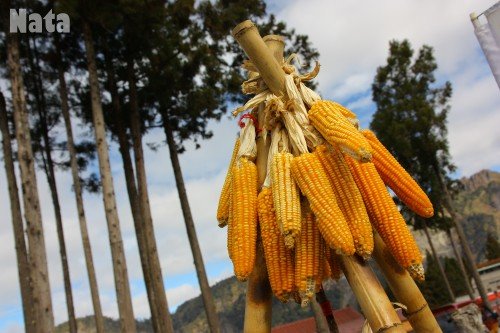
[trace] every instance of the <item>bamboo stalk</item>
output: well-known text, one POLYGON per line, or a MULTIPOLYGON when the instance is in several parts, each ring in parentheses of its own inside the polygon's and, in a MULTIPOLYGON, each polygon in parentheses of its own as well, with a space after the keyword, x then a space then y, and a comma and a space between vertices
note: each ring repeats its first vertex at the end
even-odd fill
MULTIPOLYGON (((374 332, 404 332, 400 321, 398 317, 382 287, 369 267, 358 259, 354 257, 343 257, 342 264, 346 277, 352 288, 371 327, 374 332)), ((255 26, 251 21, 248 20, 241 23, 234 28, 232 32, 233 36, 259 71, 264 81, 273 94, 280 96, 285 92, 284 79, 284 73, 279 63, 273 55, 273 53, 266 45, 255 26)), ((249 290, 247 297, 257 291, 250 288, 251 284, 249 282, 249 290)), ((253 330, 245 330, 245 332, 261 332, 253 330)), ((247 312, 244 317, 247 319, 247 312)), ((248 319, 254 318, 249 316, 248 319)))
POLYGON ((386 278, 390 288, 399 302, 403 303, 407 308, 406 315, 416 333, 436 333, 442 331, 422 294, 416 284, 407 271, 399 266, 396 262, 379 235, 374 235, 375 246, 373 255, 378 265, 386 278))
POLYGON ((362 310, 364 315, 368 322, 373 332, 405 332, 399 318, 379 281, 366 262, 362 262, 357 256, 341 256, 341 266, 348 282, 351 287, 362 310))
MULTIPOLYGON (((261 240, 259 235, 258 240, 255 267, 248 281, 246 299, 244 325, 244 332, 251 333, 267 333, 271 331, 272 297, 272 293, 268 277, 261 240)), ((257 156, 256 163, 258 172, 259 188, 260 189, 266 177, 267 167, 267 158, 270 145, 270 138, 268 135, 265 140, 261 133, 259 134, 256 141, 257 147, 257 156)), ((270 51, 278 61, 282 61, 283 57, 284 44, 284 40, 281 36, 269 35, 264 38, 264 47, 270 51)), ((260 107, 258 114, 258 124, 264 124, 264 118, 263 107, 260 107)))

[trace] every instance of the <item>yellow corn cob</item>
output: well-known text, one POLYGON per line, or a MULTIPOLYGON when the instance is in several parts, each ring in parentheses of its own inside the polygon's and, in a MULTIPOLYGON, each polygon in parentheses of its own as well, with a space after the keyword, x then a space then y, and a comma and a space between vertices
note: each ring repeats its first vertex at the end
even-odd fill
POLYGON ((301 224, 300 201, 299 191, 296 184, 292 178, 290 168, 291 162, 293 155, 289 153, 276 153, 273 157, 271 168, 271 180, 274 202, 274 206, 276 210, 277 221, 284 238, 285 243, 288 248, 293 248, 295 239, 300 232, 301 224))
POLYGON ((422 256, 417 244, 398 209, 377 172, 373 163, 359 163, 353 159, 347 156, 345 161, 347 161, 353 176, 360 190, 371 221, 398 263, 404 268, 408 270, 413 279, 424 280, 424 272, 422 264, 422 256))
POLYGON ((317 155, 327 175, 336 197, 337 203, 345 218, 352 234, 356 251, 360 256, 366 259, 369 258, 373 250, 374 243, 373 239, 372 228, 361 195, 342 154, 335 148, 329 150, 324 144, 317 147, 314 153, 317 155))
POLYGON ((371 148, 368 142, 350 121, 344 116, 340 110, 330 103, 326 101, 316 101, 309 111, 308 115, 312 124, 331 145, 338 146, 344 152, 350 155, 354 158, 362 162, 368 162, 371 158, 371 148))
POLYGON ((309 301, 314 295, 316 289, 317 281, 321 279, 322 275, 322 255, 324 248, 321 236, 317 227, 314 215, 308 207, 304 206, 302 209, 302 226, 300 234, 296 241, 295 252, 295 286, 299 293, 303 306, 307 305, 309 301))
POLYGON ((373 154, 372 161, 384 183, 390 187, 402 202, 417 214, 425 218, 433 216, 434 212, 432 204, 426 194, 417 183, 399 163, 378 139, 372 131, 363 129, 362 133, 367 139, 373 150, 373 154))
POLYGON ((325 252, 325 258, 327 262, 329 271, 329 277, 330 277, 334 280, 339 280, 342 274, 342 272, 340 266, 340 257, 331 249, 326 247, 325 252))
POLYGON ((302 192, 309 200, 311 209, 318 219, 318 227, 322 235, 329 247, 333 248, 339 252, 346 255, 350 255, 354 254, 355 250, 353 239, 346 221, 340 209, 337 204, 334 192, 330 185, 325 171, 316 155, 312 153, 306 153, 293 158, 291 165, 292 175, 302 192))
POLYGON ((287 302, 294 288, 294 258, 291 250, 287 249, 282 235, 277 224, 273 203, 273 195, 270 188, 264 187, 258 197, 258 209, 259 223, 269 279, 273 292, 280 301, 287 302))
POLYGON ((316 225, 315 228, 315 236, 318 236, 319 250, 318 254, 315 258, 314 264, 315 274, 315 284, 314 293, 318 293, 322 285, 323 280, 326 278, 325 273, 325 264, 326 260, 325 253, 325 249, 328 248, 316 225))
POLYGON ((234 231, 233 233, 234 226, 232 220, 233 220, 232 215, 233 217, 233 196, 230 190, 229 193, 229 208, 227 223, 228 228, 227 229, 227 248, 230 260, 231 259, 233 258, 234 231))
POLYGON ((325 245, 325 249, 323 263, 323 274, 322 281, 329 280, 327 279, 331 278, 332 272, 330 268, 329 262, 327 256, 327 251, 328 253, 332 250, 326 246, 325 245))
POLYGON ((232 175, 232 168, 234 165, 236 158, 240 145, 240 140, 241 139, 237 138, 234 146, 229 166, 225 179, 221 192, 218 205, 217 214, 217 219, 219 223, 219 227, 223 227, 227 225, 229 214, 229 210, 230 186, 232 175))
POLYGON ((327 100, 323 100, 324 104, 328 106, 328 107, 336 110, 340 112, 344 117, 349 118, 357 118, 356 114, 349 109, 340 104, 336 102, 327 100))
POLYGON ((254 163, 243 157, 238 160, 233 167, 231 184, 232 198, 232 209, 231 224, 233 241, 231 247, 233 264, 236 277, 242 281, 246 280, 252 271, 255 263, 256 248, 257 226, 257 169, 254 163))

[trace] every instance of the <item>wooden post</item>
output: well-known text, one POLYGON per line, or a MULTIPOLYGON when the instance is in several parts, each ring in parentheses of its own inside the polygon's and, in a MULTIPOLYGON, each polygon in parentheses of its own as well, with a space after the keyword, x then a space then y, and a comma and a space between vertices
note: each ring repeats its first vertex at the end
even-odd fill
MULTIPOLYGON (((371 327, 374 332, 404 332, 401 322, 398 317, 382 287, 369 267, 354 257, 343 257, 342 264, 346 277, 354 292, 371 327)), ((285 90, 284 80, 285 81, 284 73, 280 64, 273 55, 273 53, 266 45, 255 26, 251 21, 247 20, 239 24, 233 29, 232 34, 250 59, 259 71, 264 81, 269 88, 275 95, 282 96, 285 90)), ((251 309, 248 307, 249 297, 255 292, 259 293, 262 291, 254 291, 250 287, 255 285, 249 283, 249 290, 247 294, 247 311, 251 309)), ((268 331, 246 330, 247 325, 245 322, 245 332, 269 332, 270 327, 268 331)), ((256 318, 246 313, 244 320, 256 318)))
POLYGON ((406 312, 408 319, 416 333, 436 333, 442 331, 422 294, 416 284, 407 271, 399 266, 386 247, 380 236, 377 233, 374 235, 375 247, 373 255, 378 265, 386 278, 390 288, 399 302, 403 303, 407 308, 406 312))
MULTIPOLYGON (((254 269, 248 280, 246 299, 244 325, 244 332, 249 333, 267 333, 271 331, 272 297, 272 292, 268 278, 266 262, 265 262, 262 244, 259 235, 257 246, 257 255, 254 269)), ((268 135, 265 140, 261 132, 257 138, 257 158, 256 163, 258 171, 259 189, 261 188, 266 177, 267 169, 267 160, 270 143, 270 138, 268 135)), ((264 47, 274 54, 275 59, 281 62, 283 58, 284 40, 281 36, 269 35, 264 38, 264 47)), ((264 118, 263 107, 260 107, 258 114, 258 124, 264 124, 264 118)))

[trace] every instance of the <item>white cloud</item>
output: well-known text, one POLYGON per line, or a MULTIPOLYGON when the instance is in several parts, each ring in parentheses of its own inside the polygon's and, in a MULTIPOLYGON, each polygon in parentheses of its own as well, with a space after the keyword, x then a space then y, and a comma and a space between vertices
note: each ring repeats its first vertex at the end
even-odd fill
POLYGON ((24 327, 21 325, 14 323, 9 325, 5 328, 4 333, 23 333, 24 331, 24 327))
POLYGON ((366 87, 370 85, 372 80, 373 76, 366 73, 361 74, 355 74, 348 77, 338 87, 333 90, 333 96, 337 99, 343 99, 361 92, 366 91, 366 87))
POLYGON ((200 291, 199 287, 194 285, 188 284, 184 284, 175 288, 167 289, 167 295, 170 308, 175 308, 180 305, 187 300, 191 299, 199 295, 200 291))
MULTIPOLYGON (((451 81, 454 91, 449 118, 449 142, 453 160, 459 168, 459 173, 466 176, 483 169, 500 165, 500 154, 496 153, 500 146, 499 133, 494 129, 498 121, 500 94, 475 37, 469 15, 472 11, 481 12, 493 4, 492 0, 471 2, 465 1, 406 1, 402 2, 387 0, 373 2, 357 0, 353 1, 329 1, 314 0, 306 1, 276 2, 281 11, 276 15, 301 33, 307 34, 320 53, 321 69, 318 78, 323 97, 338 99, 342 102, 349 101, 354 111, 371 105, 369 98, 358 95, 369 90, 377 67, 385 64, 390 40, 408 38, 416 51, 423 43, 434 47, 438 67, 437 82, 451 81)), ((361 115, 363 125, 370 122, 364 109, 361 115)))

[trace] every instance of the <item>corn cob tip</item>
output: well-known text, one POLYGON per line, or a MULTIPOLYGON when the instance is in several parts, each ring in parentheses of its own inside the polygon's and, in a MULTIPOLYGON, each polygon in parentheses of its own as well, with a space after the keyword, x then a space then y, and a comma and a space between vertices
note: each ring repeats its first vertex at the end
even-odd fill
POLYGON ((338 248, 331 248, 337 255, 342 256, 350 256, 354 254, 355 252, 355 250, 353 246, 353 251, 348 253, 346 253, 340 249, 338 248))
POLYGON ((359 151, 360 161, 362 163, 366 163, 371 161, 372 159, 372 153, 364 148, 362 146, 359 151))
POLYGON ((310 302, 310 299, 306 297, 302 297, 301 300, 300 304, 302 308, 304 308, 308 306, 310 302))
POLYGON ((290 294, 289 292, 285 292, 279 295, 276 295, 276 296, 281 303, 288 303, 288 302, 290 298, 290 294))
POLYGON ((362 246, 359 246, 359 249, 357 246, 356 253, 364 260, 362 261, 366 261, 371 258, 371 255, 372 253, 365 250, 366 249, 362 246))
POLYGON ((286 248, 291 249, 293 249, 295 245, 295 236, 293 234, 289 233, 284 236, 284 239, 286 248))
POLYGON ((410 265, 407 269, 411 277, 415 280, 421 282, 425 281, 425 275, 423 265, 420 263, 416 264, 414 264, 410 265))
POLYGON ((424 210, 424 213, 422 217, 427 218, 429 218, 433 216, 434 215, 434 211, 433 207, 429 207, 424 210))
POLYGON ((316 282, 314 278, 308 276, 306 284, 305 296, 309 298, 311 298, 314 296, 315 290, 315 286, 316 282))
POLYGON ((246 282, 249 276, 249 274, 247 275, 246 273, 245 275, 235 274, 235 275, 238 280, 238 281, 242 282, 246 282))
POLYGON ((221 228, 223 228, 227 226, 227 219, 223 219, 225 220, 221 220, 218 222, 218 226, 221 228))

